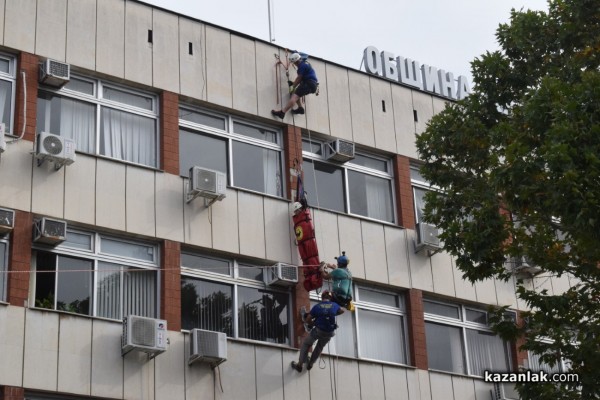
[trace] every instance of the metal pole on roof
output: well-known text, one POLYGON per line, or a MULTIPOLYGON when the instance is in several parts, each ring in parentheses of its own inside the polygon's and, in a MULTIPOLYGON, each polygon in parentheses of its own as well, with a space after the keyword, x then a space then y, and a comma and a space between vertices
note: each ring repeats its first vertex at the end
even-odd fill
POLYGON ((270 42, 274 42, 275 40, 275 38, 273 38, 272 31, 272 25, 271 27, 272 22, 271 9, 272 9, 271 4, 271 0, 267 0, 268 2, 268 14, 269 32, 269 40, 270 42))

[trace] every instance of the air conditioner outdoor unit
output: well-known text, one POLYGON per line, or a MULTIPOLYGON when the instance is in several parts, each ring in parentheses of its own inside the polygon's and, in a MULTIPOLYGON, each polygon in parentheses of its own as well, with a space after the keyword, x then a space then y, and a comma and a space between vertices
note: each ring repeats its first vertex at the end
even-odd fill
POLYGON ((331 142, 325 144, 325 156, 327 160, 342 162, 346 162, 355 158, 355 149, 354 142, 338 139, 331 142))
POLYGON ((33 241, 37 243, 42 243, 52 245, 57 245, 66 239, 67 223, 66 221, 43 217, 35 221, 33 233, 33 241))
POLYGON ((12 210, 0 208, 0 235, 3 234, 8 233, 13 230, 14 226, 14 222, 15 212, 12 210))
POLYGON ((74 140, 45 132, 38 134, 37 141, 36 159, 38 159, 38 166, 46 160, 54 162, 57 169, 64 165, 71 165, 75 160, 75 156, 76 144, 74 140))
POLYGON ((0 125, 0 154, 4 152, 6 148, 5 133, 5 125, 6 124, 2 123, 0 125))
POLYGON ((219 171, 211 170, 195 166, 190 168, 189 173, 189 189, 187 195, 187 202, 189 202, 196 197, 200 196, 213 201, 219 200, 219 201, 226 197, 226 189, 227 183, 226 174, 219 171))
POLYGON ((490 390, 491 394, 492 400, 519 400, 519 396, 517 392, 512 388, 507 389, 503 384, 498 382, 493 382, 494 387, 490 390))
POLYGON ((69 82, 70 78, 70 66, 69 64, 49 59, 39 64, 39 82, 46 85, 54 87, 59 88, 63 86, 69 82))
POLYGON ((167 322, 165 320, 131 315, 123 319, 122 350, 122 356, 135 349, 149 354, 154 356, 166 351, 167 337, 167 322))
POLYGON ((542 268, 535 264, 531 262, 529 258, 523 255, 522 257, 514 259, 514 263, 515 267, 514 270, 515 274, 522 274, 532 276, 538 275, 542 272, 542 268))
POLYGON ((416 248, 417 252, 425 249, 433 251, 437 251, 441 249, 441 242, 438 236, 439 234, 439 229, 434 225, 422 222, 417 224, 417 237, 416 248))
POLYGON ((188 360, 188 364, 191 364, 195 362, 203 362, 210 363, 213 368, 226 361, 227 359, 227 337, 225 333, 198 329, 192 329, 191 332, 190 355, 188 360))
POLYGON ((298 281, 298 266, 282 263, 280 262, 266 269, 266 279, 268 285, 287 286, 295 286, 298 281))

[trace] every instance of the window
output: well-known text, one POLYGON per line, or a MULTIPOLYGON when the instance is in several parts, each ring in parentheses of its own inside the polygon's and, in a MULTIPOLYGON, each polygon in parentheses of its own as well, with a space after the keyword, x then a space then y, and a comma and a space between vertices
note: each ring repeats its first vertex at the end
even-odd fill
POLYGON ((325 143, 309 139, 302 139, 303 153, 304 186, 309 198, 309 203, 317 207, 393 223, 395 221, 392 168, 390 160, 366 153, 356 153, 354 159, 343 164, 327 162, 323 156, 325 143))
POLYGON ((38 93, 37 118, 37 133, 44 131, 72 139, 76 142, 77 150, 81 152, 99 155, 152 167, 158 167, 158 134, 157 121, 158 115, 157 96, 147 93, 115 85, 109 82, 72 75, 70 81, 57 92, 42 86, 38 93))
POLYGON ((232 186, 270 195, 282 197, 284 190, 284 181, 282 177, 282 146, 281 133, 275 129, 239 120, 230 116, 220 115, 198 110, 186 108, 180 108, 180 174, 188 177, 190 168, 194 166, 220 171, 227 174, 229 183, 232 186))
POLYGON ((291 331, 290 316, 290 292, 284 289, 266 288, 263 279, 263 267, 234 260, 217 258, 184 251, 181 257, 182 268, 181 287, 181 295, 182 329, 196 328, 227 333, 229 337, 255 340, 279 344, 290 344, 291 331))
POLYGON ((493 333, 488 325, 487 312, 458 305, 437 302, 424 299, 425 325, 427 350, 429 367, 433 369, 470 375, 483 376, 485 370, 500 371, 510 371, 511 367, 510 345, 493 333))
POLYGON ((158 250, 156 245, 120 239, 94 233, 72 230, 67 230, 67 240, 53 249, 38 248, 36 252, 35 291, 35 306, 39 307, 119 320, 130 314, 155 318, 158 314, 158 250))
POLYGON ((422 222, 423 216, 423 212, 425 205, 425 195, 427 191, 431 190, 430 184, 422 177, 417 167, 411 167, 410 171, 412 187, 413 187, 413 195, 415 204, 415 222, 418 224, 422 222))
POLYGON ((0 235, 0 301, 6 301, 7 280, 8 252, 8 242, 6 239, 2 239, 2 235, 0 235))
MULTIPOLYGON (((347 312, 337 317, 338 331, 325 350, 331 354, 403 364, 408 364, 407 350, 405 308, 403 297, 399 294, 365 286, 354 285, 355 297, 355 312, 347 312)), ((315 292, 311 292, 311 307, 319 301, 319 297, 315 292)))
POLYGON ((14 131, 13 124, 13 115, 15 91, 16 79, 15 64, 15 60, 13 57, 0 53, 0 122, 5 124, 5 132, 15 135, 18 134, 14 131))

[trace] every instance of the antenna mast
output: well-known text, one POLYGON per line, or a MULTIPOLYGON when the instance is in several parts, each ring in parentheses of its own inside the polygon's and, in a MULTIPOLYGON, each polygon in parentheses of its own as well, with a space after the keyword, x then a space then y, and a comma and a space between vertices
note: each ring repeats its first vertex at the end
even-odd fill
POLYGON ((272 21, 273 23, 273 32, 274 30, 274 13, 273 11, 273 16, 272 18, 271 12, 272 8, 271 4, 271 0, 267 0, 268 2, 268 13, 269 33, 269 41, 274 43, 275 39, 273 36, 272 29, 272 21))

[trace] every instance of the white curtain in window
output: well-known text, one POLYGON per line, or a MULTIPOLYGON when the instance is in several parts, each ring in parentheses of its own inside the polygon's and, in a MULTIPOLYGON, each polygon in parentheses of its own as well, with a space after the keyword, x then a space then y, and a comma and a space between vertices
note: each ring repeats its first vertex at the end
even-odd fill
POLYGON ((6 128, 6 132, 10 132, 13 133, 10 124, 10 119, 11 115, 10 112, 10 108, 12 93, 12 85, 10 82, 1 80, 0 83, 0 122, 4 123, 6 128))
POLYGON ((156 139, 155 122, 153 119, 117 110, 107 108, 103 108, 102 112, 101 143, 100 153, 107 156, 118 159, 154 167, 157 166, 156 159, 156 139))
POLYGON ((474 375, 483 376, 485 370, 497 371, 500 372, 509 370, 508 359, 506 352, 506 347, 501 338, 491 333, 467 329, 467 343, 471 374, 474 375))
POLYGON ((279 152, 273 151, 274 150, 263 149, 264 187, 265 193, 278 196, 282 194, 280 174, 281 169, 280 164, 279 152))
POLYGON ((121 310, 121 279, 120 266, 118 265, 100 262, 98 267, 96 291, 96 296, 97 308, 96 315, 100 317, 115 319, 122 319, 121 310))
POLYGON ((123 274, 123 309, 124 315, 135 315, 156 318, 156 303, 157 299, 156 292, 156 272, 151 270, 147 270, 132 268, 127 268, 123 274))
POLYGON ((6 262, 5 264, 6 258, 6 247, 7 249, 6 243, 0 242, 0 301, 6 301, 5 297, 6 277, 6 262))
POLYGON ((96 106, 67 98, 61 98, 60 117, 60 132, 54 133, 72 139, 76 142, 78 151, 90 153, 94 153, 95 149, 94 139, 95 137, 95 112, 96 106))
POLYGON ((425 206, 425 201, 424 196, 427 191, 423 189, 418 188, 414 188, 414 197, 415 205, 417 216, 417 223, 421 223, 423 216, 423 210, 425 206))
POLYGON ((406 363, 404 352, 404 336, 402 326, 402 316, 360 309, 357 313, 360 339, 359 349, 361 357, 385 361, 400 363, 406 363))
POLYGON ((367 212, 369 217, 386 221, 392 221, 393 219, 392 215, 390 183, 388 180, 372 176, 366 175, 365 178, 366 184, 367 212))

